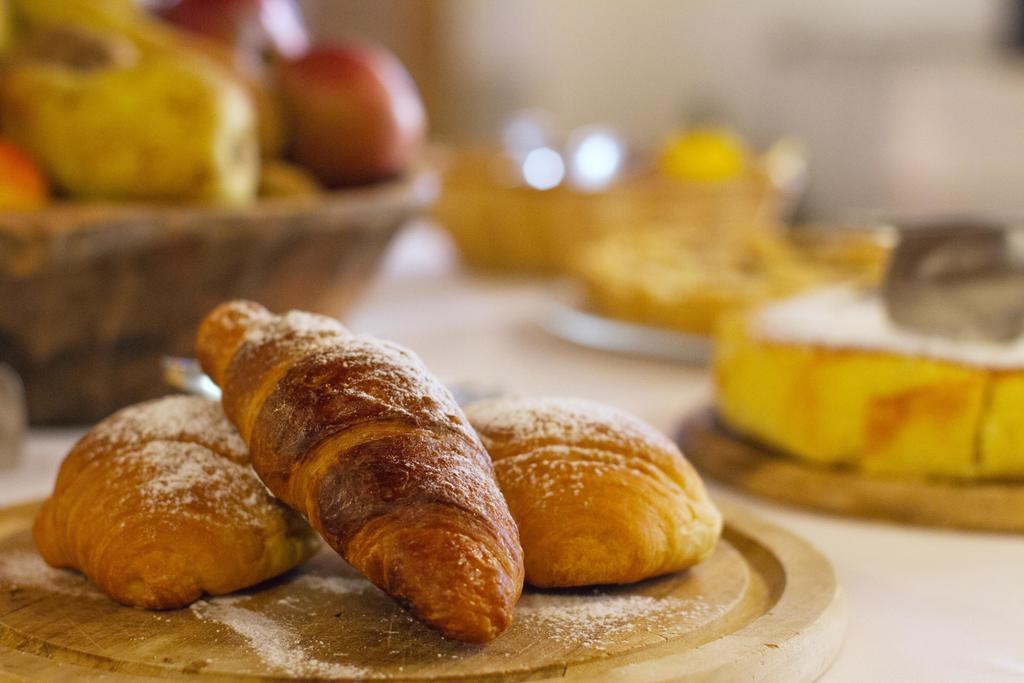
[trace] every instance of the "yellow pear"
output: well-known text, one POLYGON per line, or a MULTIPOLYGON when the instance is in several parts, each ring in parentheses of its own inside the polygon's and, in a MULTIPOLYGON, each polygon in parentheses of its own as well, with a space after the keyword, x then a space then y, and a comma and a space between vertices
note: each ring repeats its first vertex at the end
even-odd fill
POLYGON ((28 34, 47 29, 55 25, 74 25, 93 32, 118 34, 130 40, 141 50, 166 50, 173 46, 177 32, 169 26, 153 19, 139 6, 137 0, 8 0, 15 25, 20 32, 28 34))
POLYGON ((138 0, 9 0, 16 23, 24 40, 57 26, 74 26, 90 32, 115 36, 131 42, 141 54, 150 55, 155 53, 190 54, 196 58, 210 60, 212 68, 220 68, 225 75, 238 81, 252 99, 257 115, 257 129, 263 157, 279 157, 284 146, 285 131, 281 106, 269 82, 270 77, 265 66, 212 39, 181 30, 177 27, 155 18, 139 6, 138 0))
POLYGON ((0 91, 0 112, 4 133, 36 157, 57 186, 73 197, 89 199, 140 199, 240 202, 253 198, 258 183, 259 161, 253 106, 243 89, 205 61, 182 55, 156 53, 142 57, 132 65, 82 71, 59 63, 27 61, 11 65, 5 73, 0 91))

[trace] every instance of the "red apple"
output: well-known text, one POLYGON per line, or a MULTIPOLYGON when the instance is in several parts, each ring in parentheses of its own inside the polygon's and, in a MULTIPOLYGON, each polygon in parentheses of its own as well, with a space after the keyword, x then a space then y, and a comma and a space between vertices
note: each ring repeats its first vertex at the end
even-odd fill
POLYGON ((383 47, 363 43, 316 46, 302 58, 282 64, 280 79, 286 114, 290 125, 292 158, 312 171, 325 186, 334 187, 370 182, 396 175, 406 168, 419 149, 425 135, 426 117, 418 91, 411 77, 396 57, 383 47))
POLYGON ((164 13, 167 19, 178 26, 220 41, 241 50, 261 54, 269 53, 277 57, 294 58, 301 56, 308 48, 309 40, 299 7, 294 0, 181 0, 164 13))

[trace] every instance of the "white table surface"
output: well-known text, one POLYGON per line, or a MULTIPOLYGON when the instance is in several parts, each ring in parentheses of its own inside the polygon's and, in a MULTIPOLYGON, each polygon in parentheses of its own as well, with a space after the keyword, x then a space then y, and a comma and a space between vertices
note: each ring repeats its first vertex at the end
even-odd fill
MULTIPOLYGON (((1024 539, 1013 536, 928 530, 822 516, 760 501, 711 484, 714 497, 742 503, 809 540, 832 560, 850 603, 848 634, 841 656, 822 680, 829 683, 875 681, 1024 681, 1024 539)), ((407 231, 396 242, 378 279, 345 322, 353 329, 393 339, 414 349, 444 380, 529 394, 572 395, 603 401, 639 415, 669 433, 683 416, 709 399, 711 385, 705 369, 581 349, 549 336, 539 325, 551 303, 551 287, 540 282, 480 279, 459 271, 451 246, 438 231, 422 226, 407 231)), ((59 461, 80 430, 33 430, 20 463, 14 469, 0 470, 0 506, 35 499, 48 494, 59 461)))

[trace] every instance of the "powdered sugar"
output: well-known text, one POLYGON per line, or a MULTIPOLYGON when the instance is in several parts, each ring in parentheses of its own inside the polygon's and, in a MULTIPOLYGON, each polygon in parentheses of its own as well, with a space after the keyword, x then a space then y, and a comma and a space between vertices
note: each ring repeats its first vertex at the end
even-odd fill
POLYGON ((1024 367, 1024 339, 1004 344, 958 340, 920 335, 897 327, 889 320, 881 300, 875 295, 869 295, 848 287, 835 287, 786 300, 760 310, 753 317, 753 334, 760 339, 773 342, 803 344, 828 348, 862 350, 929 358, 986 368, 1017 369, 1024 367))
POLYGON ((273 343, 283 345, 292 357, 317 358, 322 366, 337 363, 344 367, 358 368, 359 373, 352 373, 352 381, 343 387, 329 387, 325 390, 341 391, 355 399, 378 404, 387 412, 400 414, 420 422, 429 421, 461 432, 469 439, 475 441, 476 436, 448 389, 435 378, 413 352, 397 344, 367 336, 353 336, 338 322, 328 317, 299 311, 292 311, 283 315, 252 321, 244 334, 240 355, 257 353, 261 346, 273 343))
MULTIPOLYGON (((389 639, 395 634, 402 634, 393 652, 397 662, 415 664, 428 674, 435 659, 470 664, 479 654, 478 648, 441 641, 384 596, 358 597, 377 589, 360 577, 301 573, 264 595, 259 592, 213 597, 194 603, 189 610, 154 614, 155 621, 179 625, 190 615, 228 633, 228 640, 220 639, 206 661, 215 671, 225 651, 240 647, 267 668, 251 672, 298 678, 354 678, 389 675, 362 663, 378 660, 381 650, 375 646, 353 645, 369 638, 389 639), (341 637, 330 636, 309 623, 337 625, 329 628, 352 628, 355 633, 341 637), (410 638, 416 645, 403 642, 401 638, 410 638), (240 641, 233 645, 231 634, 240 641)), ((515 657, 524 643, 535 643, 539 633, 551 641, 552 658, 574 658, 626 652, 659 639, 670 639, 695 631, 725 613, 729 604, 712 605, 700 594, 675 595, 688 579, 668 578, 641 585, 641 594, 630 588, 598 588, 580 591, 525 591, 516 609, 510 632, 489 646, 494 653, 515 657)), ((5 549, 0 556, 0 590, 32 589, 59 595, 105 600, 80 574, 49 568, 36 553, 20 549, 5 549)), ((123 608, 134 616, 139 612, 123 608)))
MULTIPOLYGON (((510 635, 519 632, 541 631, 563 648, 572 649, 581 647, 599 651, 610 649, 632 635, 654 632, 666 638, 678 636, 706 623, 725 611, 724 607, 712 606, 700 597, 682 598, 670 596, 661 597, 595 589, 587 592, 525 592, 517 607, 510 635)), ((224 625, 246 640, 250 650, 268 667, 283 675, 305 677, 357 677, 371 672, 354 665, 323 661, 306 649, 304 639, 290 624, 293 617, 275 616, 244 607, 247 596, 213 598, 195 603, 190 610, 200 619, 224 625)), ((373 588, 368 582, 357 579, 304 575, 295 582, 313 586, 327 586, 327 591, 345 593, 373 588), (332 583, 320 583, 317 579, 328 579, 332 583)), ((402 613, 382 615, 382 621, 390 623, 395 616, 409 616, 402 613)), ((296 604, 278 599, 276 604, 299 610, 296 604)), ((346 658, 359 654, 332 651, 332 655, 346 658)), ((437 657, 464 658, 457 654, 445 655, 439 651, 437 657)), ((472 650, 464 654, 472 657, 472 650)))
POLYGON ((215 514, 253 523, 274 513, 272 498, 250 466, 246 447, 217 402, 191 396, 170 396, 126 408, 96 426, 82 441, 94 443, 90 450, 97 453, 112 450, 111 454, 95 460, 90 466, 111 469, 122 466, 122 476, 132 471, 140 485, 129 493, 148 509, 176 514, 215 514), (102 450, 96 447, 97 442, 107 444, 102 450))
POLYGON ((583 497, 586 506, 586 480, 607 475, 616 469, 630 470, 625 462, 610 462, 608 453, 587 448, 563 446, 545 446, 520 455, 504 458, 495 463, 496 473, 502 486, 514 489, 520 486, 528 487, 535 499, 541 501, 558 496, 583 497))
POLYGON ((219 403, 194 396, 169 396, 125 408, 105 420, 90 433, 89 438, 117 444, 132 444, 155 440, 189 441, 203 444, 238 462, 248 462, 248 452, 243 442, 224 414, 219 403))
POLYGON ((550 397, 540 398, 505 397, 480 401, 468 406, 466 412, 475 428, 481 431, 486 444, 488 439, 557 443, 569 445, 585 445, 603 441, 646 441, 660 448, 675 449, 671 441, 651 426, 636 418, 609 406, 579 399, 550 397))
POLYGON ((377 590, 375 586, 365 579, 336 576, 325 576, 305 574, 294 580, 295 585, 307 587, 315 591, 324 592, 340 595, 344 595, 377 590))
POLYGON ((257 655, 264 664, 275 671, 286 676, 316 678, 353 678, 366 675, 368 671, 362 668, 346 664, 323 661, 312 656, 304 647, 303 638, 295 630, 265 614, 239 606, 240 598, 217 598, 196 602, 190 609, 198 618, 222 624, 244 638, 252 652, 257 655))
POLYGON ((137 457, 157 469, 154 477, 145 483, 141 490, 144 495, 157 497, 181 495, 186 491, 209 482, 217 482, 228 479, 221 474, 222 465, 218 456, 203 447, 175 442, 154 441, 149 443, 139 451, 137 457))
POLYGON ((695 489, 692 482, 698 481, 676 445, 663 434, 643 421, 609 406, 577 399, 506 397, 481 401, 467 407, 466 412, 492 458, 497 479, 503 488, 517 482, 539 500, 562 493, 581 495, 586 480, 600 479, 618 469, 655 478, 688 495, 704 496, 698 485, 695 489))
POLYGON ((439 425, 444 425, 461 432, 469 439, 475 441, 476 437, 451 393, 426 367, 415 353, 397 344, 367 336, 359 336, 346 341, 338 347, 338 358, 346 364, 357 365, 363 370, 358 386, 346 387, 346 391, 358 393, 362 386, 385 386, 387 391, 377 391, 372 394, 364 393, 364 397, 373 400, 386 402, 388 409, 402 412, 419 421, 426 419, 439 425))
POLYGON ((287 338, 293 339, 331 337, 337 336, 346 337, 351 336, 345 327, 332 318, 302 311, 292 310, 280 316, 272 316, 251 322, 246 329, 242 339, 244 343, 257 346, 287 338))
POLYGON ((643 595, 604 593, 597 590, 590 594, 578 594, 526 593, 517 607, 516 617, 526 628, 542 628, 558 642, 603 649, 618 639, 641 630, 656 630, 665 635, 682 632, 705 621, 717 611, 701 598, 682 599, 673 597, 654 597, 643 595))
POLYGON ((9 550, 0 555, 0 584, 10 590, 30 588, 56 594, 80 597, 105 598, 103 594, 97 589, 82 575, 71 571, 50 567, 37 553, 21 550, 9 550))
POLYGON ((139 448, 127 448, 111 460, 142 469, 142 483, 135 495, 141 504, 155 510, 164 510, 178 514, 189 514, 189 509, 194 507, 204 515, 215 514, 231 519, 253 523, 274 513, 274 503, 263 485, 250 467, 222 457, 202 445, 184 442, 155 440, 139 448))

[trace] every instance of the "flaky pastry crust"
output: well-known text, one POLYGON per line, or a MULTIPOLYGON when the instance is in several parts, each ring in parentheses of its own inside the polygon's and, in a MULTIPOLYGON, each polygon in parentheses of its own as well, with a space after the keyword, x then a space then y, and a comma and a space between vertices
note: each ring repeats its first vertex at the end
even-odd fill
POLYGON ((708 497, 702 480, 672 441, 640 420, 604 405, 572 399, 501 398, 473 403, 466 412, 492 457, 496 476, 518 526, 525 557, 526 581, 540 588, 629 583, 690 567, 705 558, 713 549, 722 529, 722 517, 708 497))
POLYGON ((516 527, 493 477, 490 461, 478 438, 451 395, 410 351, 389 342, 353 336, 334 320, 297 311, 279 317, 250 302, 230 302, 217 307, 200 325, 196 352, 204 368, 222 388, 225 410, 250 448, 255 469, 272 492, 304 516, 342 557, 422 620, 450 637, 470 642, 489 642, 508 626, 523 583, 522 553, 516 527))
POLYGON ((98 424, 71 449, 60 469, 53 494, 44 504, 32 530, 37 548, 51 566, 79 569, 112 598, 123 604, 152 609, 166 609, 186 606, 206 593, 221 594, 245 588, 285 572, 311 556, 319 545, 315 535, 297 515, 273 498, 250 468, 247 449, 217 403, 197 397, 173 396, 128 407, 98 424))

